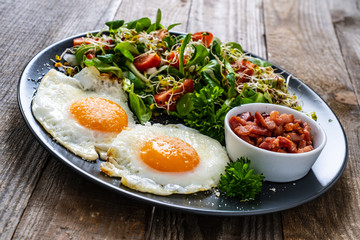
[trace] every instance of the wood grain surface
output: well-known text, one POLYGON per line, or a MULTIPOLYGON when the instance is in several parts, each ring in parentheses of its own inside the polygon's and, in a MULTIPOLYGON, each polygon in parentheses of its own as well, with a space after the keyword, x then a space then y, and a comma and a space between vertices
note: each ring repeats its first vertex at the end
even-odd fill
POLYGON ((0 239, 359 239, 360 235, 360 24, 360 0, 328 0, 324 1, 302 0, 232 0, 226 1, 206 0, 176 0, 162 1, 150 0, 58 1, 22 0, 16 1, 2 0, 0 4, 0 163, 0 239), (342 177, 331 189, 318 198, 298 207, 277 213, 244 217, 224 217, 206 216, 180 212, 154 207, 113 193, 85 179, 55 159, 41 147, 30 132, 22 117, 17 104, 17 84, 22 71, 32 57, 50 44, 72 35, 102 28, 105 22, 114 19, 133 20, 147 15, 154 21, 158 7, 162 10, 162 24, 166 26, 177 22, 182 23, 173 30, 184 32, 211 31, 223 41, 235 41, 241 43, 243 48, 284 68, 306 83, 320 95, 336 114, 344 128, 348 143, 348 164, 342 177))

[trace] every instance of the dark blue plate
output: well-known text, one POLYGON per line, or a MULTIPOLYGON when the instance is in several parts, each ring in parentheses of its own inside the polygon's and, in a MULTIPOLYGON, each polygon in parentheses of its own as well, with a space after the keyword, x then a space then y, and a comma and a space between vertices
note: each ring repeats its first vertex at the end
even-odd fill
POLYGON ((203 214, 225 216, 238 216, 263 214, 275 212, 295 207, 305 203, 321 195, 334 185, 345 169, 348 151, 346 137, 342 127, 335 114, 319 95, 314 92, 311 88, 298 79, 279 67, 274 65, 285 78, 290 77, 289 86, 290 91, 295 93, 298 98, 303 104, 303 112, 315 111, 318 117, 318 121, 327 134, 327 143, 323 151, 309 173, 302 179, 287 183, 280 183, 264 182, 262 192, 256 200, 247 202, 241 202, 237 199, 227 198, 222 195, 218 197, 214 192, 204 192, 188 195, 159 196, 135 191, 121 185, 119 179, 107 177, 100 170, 100 159, 93 163, 85 161, 71 153, 55 141, 51 137, 34 118, 31 111, 31 105, 33 97, 41 79, 54 65, 49 59, 54 59, 55 55, 61 55, 65 49, 72 46, 72 39, 86 35, 80 34, 60 41, 46 48, 35 56, 24 69, 18 84, 18 104, 25 121, 34 135, 42 145, 46 149, 55 157, 74 170, 92 181, 120 194, 152 205, 170 209, 203 214))

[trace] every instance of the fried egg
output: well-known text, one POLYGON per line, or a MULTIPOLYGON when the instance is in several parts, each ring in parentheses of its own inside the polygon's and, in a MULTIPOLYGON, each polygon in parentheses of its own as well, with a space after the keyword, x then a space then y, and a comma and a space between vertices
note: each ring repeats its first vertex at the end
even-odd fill
POLYGON ((106 160, 106 154, 114 138, 122 131, 128 127, 135 124, 133 115, 128 106, 127 101, 127 97, 119 81, 100 75, 99 71, 94 67, 85 68, 73 77, 69 77, 64 74, 52 69, 45 75, 40 84, 32 103, 32 111, 34 116, 47 132, 58 142, 75 154, 87 160, 95 160, 99 157, 106 160))
POLYGON ((137 125, 131 129, 127 129, 121 132, 113 142, 108 152, 108 161, 101 164, 101 170, 108 175, 114 177, 121 177, 121 183, 130 188, 143 192, 147 192, 159 195, 169 195, 174 193, 185 194, 208 190, 213 187, 217 186, 221 173, 224 173, 226 164, 229 160, 225 148, 217 141, 207 136, 201 134, 196 130, 180 124, 172 125, 149 124, 147 125, 137 125))

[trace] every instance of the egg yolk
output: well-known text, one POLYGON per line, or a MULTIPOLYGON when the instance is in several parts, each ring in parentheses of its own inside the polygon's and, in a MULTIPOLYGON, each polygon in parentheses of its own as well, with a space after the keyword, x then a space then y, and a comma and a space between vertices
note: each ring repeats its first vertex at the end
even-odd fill
POLYGON ((128 126, 128 120, 126 112, 116 103, 106 99, 94 97, 88 98, 83 98, 76 101, 70 106, 70 113, 72 114, 79 124, 89 129, 103 132, 120 133, 122 129, 128 126))
POLYGON ((159 137, 156 137, 145 143, 141 150, 141 157, 142 161, 152 168, 162 172, 184 172, 189 171, 195 168, 199 163, 199 156, 195 149, 189 144, 178 138, 171 137, 167 136, 163 136, 159 137))

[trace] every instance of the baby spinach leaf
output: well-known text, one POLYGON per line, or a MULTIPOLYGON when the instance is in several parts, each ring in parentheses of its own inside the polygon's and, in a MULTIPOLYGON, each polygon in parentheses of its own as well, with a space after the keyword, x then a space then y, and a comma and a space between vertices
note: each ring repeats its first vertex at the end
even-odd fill
POLYGON ((98 55, 97 58, 104 63, 111 64, 114 62, 114 55, 112 54, 107 54, 103 55, 98 55))
POLYGON ((88 59, 85 56, 84 59, 84 63, 87 67, 92 66, 96 67, 100 72, 109 72, 114 73, 117 77, 121 78, 122 76, 122 70, 114 63, 115 66, 105 63, 99 60, 98 58, 88 59))
POLYGON ((192 100, 191 99, 191 94, 193 93, 186 93, 179 99, 176 105, 176 109, 178 113, 180 116, 181 117, 188 115, 192 110, 193 108, 192 100))
POLYGON ((157 12, 155 26, 156 29, 155 30, 159 29, 160 28, 160 24, 162 15, 161 14, 161 10, 159 9, 158 8, 157 12))
POLYGON ((212 56, 221 60, 223 59, 221 55, 221 41, 219 39, 215 38, 214 38, 210 46, 210 52, 212 56))
POLYGON ((131 110, 134 112, 141 124, 144 124, 149 121, 152 115, 152 111, 145 105, 143 101, 138 95, 131 91, 129 93, 129 101, 131 110))
POLYGON ((242 47, 239 43, 233 42, 229 42, 224 45, 227 46, 228 46, 233 49, 237 49, 241 52, 243 53, 243 51, 242 47))
POLYGON ((261 67, 267 67, 272 66, 272 64, 266 61, 256 58, 252 57, 253 58, 249 58, 249 62, 250 61, 255 64, 261 67))
POLYGON ((228 61, 225 61, 225 67, 228 72, 227 76, 226 74, 226 79, 229 86, 229 88, 227 94, 227 98, 230 99, 236 96, 236 89, 235 91, 236 82, 235 73, 231 65, 228 61))
POLYGON ((126 58, 132 62, 134 58, 133 55, 138 55, 140 54, 136 46, 133 44, 129 42, 121 42, 116 45, 114 49, 116 51, 120 51, 126 58))
POLYGON ((130 71, 127 71, 128 78, 134 86, 135 89, 142 89, 146 87, 146 84, 137 77, 136 78, 135 74, 130 71))
POLYGON ((139 79, 145 83, 149 83, 150 80, 148 79, 139 71, 137 69, 133 63, 127 60, 125 62, 125 66, 128 67, 129 70, 139 79))
POLYGON ((249 88, 245 86, 245 87, 241 93, 241 104, 252 103, 265 103, 267 102, 265 97, 262 93, 254 91, 254 90, 249 88))
POLYGON ((115 33, 117 32, 116 30, 120 28, 122 25, 123 27, 124 21, 125 20, 117 20, 113 21, 109 21, 105 23, 109 28, 109 32, 111 33, 115 33))
POLYGON ((195 65, 201 63, 209 54, 209 53, 206 47, 200 44, 199 45, 193 46, 195 50, 193 54, 193 55, 189 61, 186 65, 187 66, 195 65))
POLYGON ((172 48, 177 42, 176 38, 174 36, 170 35, 168 36, 166 36, 163 40, 166 44, 167 45, 167 49, 170 49, 168 50, 172 49, 172 48))
MULTIPOLYGON (((208 72, 208 71, 204 71, 202 72, 201 73, 201 78, 202 76, 201 81, 203 82, 205 86, 208 85, 213 88, 217 86, 219 87, 220 85, 220 83, 216 78, 212 78, 208 72)), ((212 70, 208 70, 210 71, 212 70)))
POLYGON ((151 23, 151 20, 149 18, 145 17, 137 20, 131 21, 127 23, 126 24, 127 28, 132 29, 134 29, 139 32, 145 30, 150 27, 151 23))

